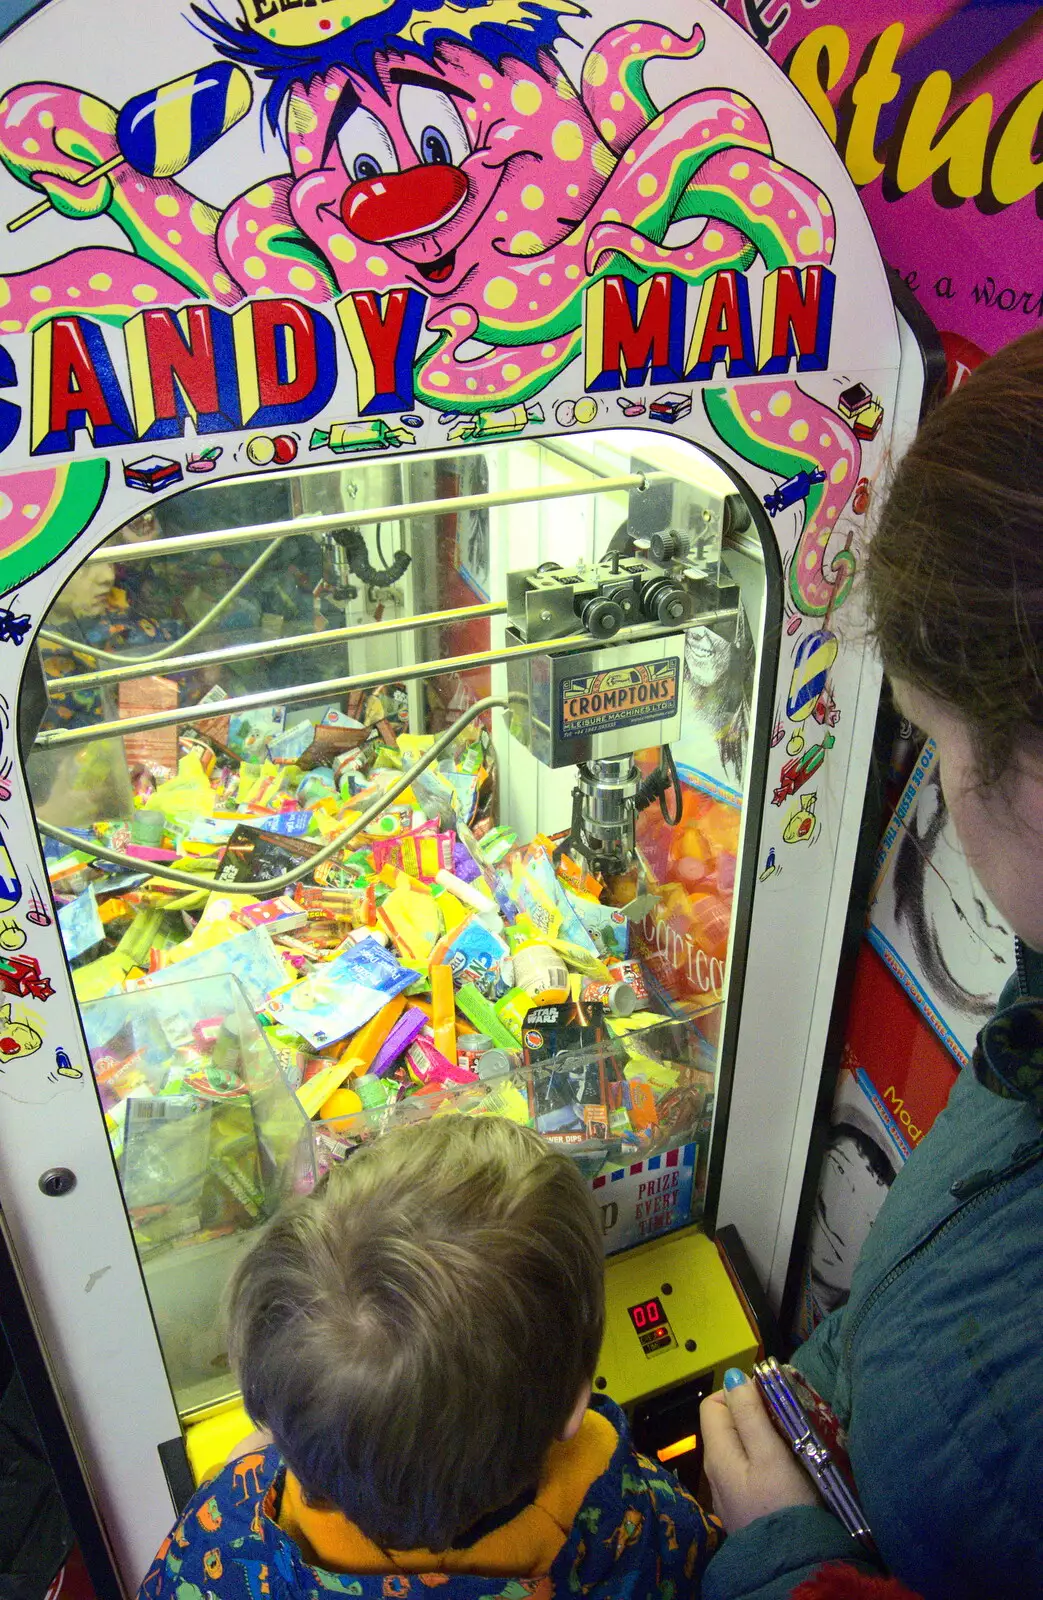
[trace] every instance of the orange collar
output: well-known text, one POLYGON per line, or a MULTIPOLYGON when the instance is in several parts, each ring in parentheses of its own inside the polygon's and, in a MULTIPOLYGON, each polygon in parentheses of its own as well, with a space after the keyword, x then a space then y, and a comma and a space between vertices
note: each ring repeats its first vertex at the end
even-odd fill
POLYGON ((316 1509, 305 1502, 298 1480, 287 1470, 278 1520, 280 1526, 298 1545, 307 1563, 327 1570, 361 1575, 385 1574, 389 1571, 463 1573, 495 1577, 540 1577, 549 1572, 593 1483, 607 1469, 619 1437, 609 1419, 588 1409, 576 1435, 570 1441, 554 1443, 549 1451, 535 1499, 513 1518, 467 1547, 436 1553, 424 1550, 385 1553, 340 1512, 316 1509))

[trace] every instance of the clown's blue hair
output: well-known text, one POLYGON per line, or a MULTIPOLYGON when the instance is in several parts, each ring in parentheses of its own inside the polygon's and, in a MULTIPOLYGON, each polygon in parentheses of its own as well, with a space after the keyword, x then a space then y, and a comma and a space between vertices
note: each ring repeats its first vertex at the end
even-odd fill
MULTIPOLYGON (((469 46, 496 66, 507 56, 535 67, 538 52, 551 49, 564 34, 559 8, 532 0, 522 0, 521 9, 530 15, 525 24, 475 23, 466 34, 449 29, 433 29, 420 44, 406 36, 407 24, 417 16, 444 9, 444 0, 394 0, 378 15, 363 19, 348 29, 311 45, 284 46, 248 28, 242 20, 231 22, 212 9, 192 4, 202 32, 210 36, 218 52, 270 84, 263 103, 263 116, 274 133, 280 135, 281 108, 293 84, 308 82, 337 65, 380 89, 374 65, 376 55, 392 46, 398 51, 430 64, 437 46, 447 42, 469 46)), ((456 0, 466 10, 482 10, 489 0, 456 0)), ((589 14, 578 6, 569 8, 573 15, 589 14)))

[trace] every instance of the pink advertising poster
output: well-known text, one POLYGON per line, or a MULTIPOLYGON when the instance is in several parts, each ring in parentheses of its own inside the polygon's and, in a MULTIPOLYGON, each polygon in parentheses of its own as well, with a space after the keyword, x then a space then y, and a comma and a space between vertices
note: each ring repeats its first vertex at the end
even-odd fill
POLYGON ((942 335, 952 386, 980 360, 1043 321, 1043 8, 1035 3, 927 0, 727 0, 722 8, 751 32, 798 86, 838 148, 861 194, 884 258, 904 278, 942 335))

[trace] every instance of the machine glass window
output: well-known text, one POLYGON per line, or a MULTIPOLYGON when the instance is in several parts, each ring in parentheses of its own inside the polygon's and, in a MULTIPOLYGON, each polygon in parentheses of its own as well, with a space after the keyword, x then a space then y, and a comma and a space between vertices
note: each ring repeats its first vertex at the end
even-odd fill
MULTIPOLYGON (((531 1125, 576 1160, 602 1206, 609 1254, 698 1219, 705 1199, 714 1108, 728 1027, 730 955, 741 943, 759 821, 747 800, 751 769, 769 741, 772 707, 757 692, 782 603, 748 499, 712 459, 659 433, 577 433, 567 440, 509 441, 425 456, 275 472, 189 490, 145 509, 94 551, 53 603, 38 648, 46 697, 26 766, 106 1129, 194 1468, 210 1467, 211 1433, 235 1402, 220 1315, 221 1291, 244 1243, 282 1201, 391 1125, 446 1111, 501 1114, 531 1125)), ((661 1299, 625 1307, 637 1333, 668 1324, 661 1299)))

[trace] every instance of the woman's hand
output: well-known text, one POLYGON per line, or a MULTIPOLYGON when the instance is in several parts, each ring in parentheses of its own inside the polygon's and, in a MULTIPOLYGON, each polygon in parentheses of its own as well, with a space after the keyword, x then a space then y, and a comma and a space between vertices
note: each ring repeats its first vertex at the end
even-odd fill
POLYGON ((760 1517, 791 1506, 821 1504, 810 1479, 773 1426, 755 1385, 733 1369, 726 1376, 726 1387, 707 1398, 701 1405, 700 1415, 704 1444, 704 1468, 713 1492, 714 1508, 729 1533, 733 1533, 760 1517))

